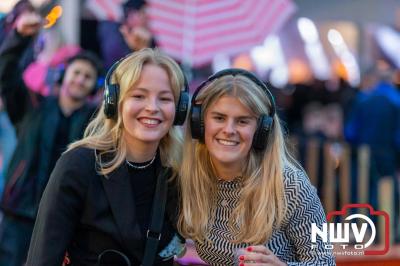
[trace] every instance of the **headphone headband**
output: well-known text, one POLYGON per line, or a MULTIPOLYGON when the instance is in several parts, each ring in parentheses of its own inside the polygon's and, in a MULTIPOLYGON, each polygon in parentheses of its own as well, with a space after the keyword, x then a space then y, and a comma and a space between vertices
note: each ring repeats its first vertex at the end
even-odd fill
MULTIPOLYGON (((115 84, 111 83, 111 77, 115 70, 120 64, 123 61, 131 55, 130 53, 124 57, 120 59, 112 65, 108 71, 104 80, 105 81, 104 92, 104 112, 107 118, 116 118, 118 107, 117 109, 120 88, 118 83, 115 84)), ((184 74, 182 73, 184 81, 184 88, 180 90, 179 97, 176 106, 176 111, 175 116, 174 125, 182 125, 186 118, 187 112, 189 108, 189 90, 188 83, 184 74)))
POLYGON ((192 107, 195 103, 196 98, 198 94, 206 85, 215 80, 221 77, 230 75, 235 76, 240 75, 246 77, 252 81, 260 87, 264 92, 267 96, 271 103, 271 109, 269 113, 269 116, 273 117, 275 115, 276 111, 275 99, 265 83, 263 82, 253 74, 253 73, 243 69, 235 68, 229 68, 220 71, 210 76, 198 86, 194 93, 192 97, 191 103, 192 107))
POLYGON ((105 84, 104 84, 106 89, 108 85, 111 84, 111 79, 112 75, 117 67, 118 67, 120 63, 128 57, 131 55, 129 54, 120 59, 114 63, 113 64, 109 69, 105 77, 105 81, 104 79, 105 84))

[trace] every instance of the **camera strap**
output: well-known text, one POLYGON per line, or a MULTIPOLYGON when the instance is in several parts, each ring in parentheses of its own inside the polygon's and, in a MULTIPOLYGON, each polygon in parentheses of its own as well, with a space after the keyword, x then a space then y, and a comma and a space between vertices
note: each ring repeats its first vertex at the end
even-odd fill
POLYGON ((159 242, 161 238, 161 232, 164 220, 165 207, 166 205, 168 188, 167 183, 167 177, 170 171, 167 169, 160 172, 157 179, 156 189, 155 194, 153 200, 152 213, 151 218, 150 225, 147 231, 146 238, 147 239, 143 258, 142 266, 153 266, 159 242))

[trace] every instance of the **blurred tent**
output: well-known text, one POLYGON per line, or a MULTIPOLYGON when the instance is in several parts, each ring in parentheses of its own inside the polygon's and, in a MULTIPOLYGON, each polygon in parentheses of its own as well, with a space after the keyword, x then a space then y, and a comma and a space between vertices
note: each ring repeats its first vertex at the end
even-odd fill
POLYGON ((227 55, 232 55, 247 51, 264 41, 266 36, 278 30, 296 10, 295 4, 290 0, 266 0, 262 1, 252 0, 243 1, 239 0, 223 0, 219 1, 207 0, 148 0, 149 6, 150 27, 156 36, 158 46, 167 53, 176 59, 193 67, 197 67, 211 62, 214 57, 220 54, 227 55))

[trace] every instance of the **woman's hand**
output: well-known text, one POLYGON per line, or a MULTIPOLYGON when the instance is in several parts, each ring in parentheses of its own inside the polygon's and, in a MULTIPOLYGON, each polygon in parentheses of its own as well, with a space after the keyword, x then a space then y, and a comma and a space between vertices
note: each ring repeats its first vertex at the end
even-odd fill
POLYGON ((134 51, 138 51, 144 48, 150 47, 152 35, 148 29, 144 27, 138 27, 130 28, 125 25, 120 26, 120 31, 126 43, 130 49, 134 51))
POLYGON ((43 21, 39 14, 38 14, 34 12, 23 12, 23 13, 19 15, 16 21, 16 29, 19 34, 23 36, 32 36, 36 35, 39 31, 43 23, 43 21))
POLYGON ((278 259, 266 246, 260 245, 256 245, 258 246, 250 246, 243 250, 238 258, 238 265, 241 266, 267 266, 265 265, 272 266, 285 266, 286 264, 278 259))

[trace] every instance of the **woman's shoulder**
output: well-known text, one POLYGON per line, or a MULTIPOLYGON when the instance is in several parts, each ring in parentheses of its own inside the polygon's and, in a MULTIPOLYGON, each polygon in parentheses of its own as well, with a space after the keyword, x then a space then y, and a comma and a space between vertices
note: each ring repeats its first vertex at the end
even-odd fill
POLYGON ((293 165, 285 166, 284 177, 284 182, 285 196, 287 201, 288 215, 287 217, 291 217, 300 211, 305 215, 305 210, 308 210, 308 214, 323 213, 323 209, 320 202, 317 192, 316 188, 312 185, 305 171, 301 166, 293 165))
POLYGON ((49 186, 55 187, 55 188, 64 186, 65 187, 73 187, 74 189, 81 190, 89 185, 92 181, 94 176, 96 176, 95 162, 94 149, 82 148, 78 148, 74 148, 63 153, 57 162, 55 168, 54 168, 49 180, 49 186))
POLYGON ((283 173, 284 181, 285 195, 290 199, 288 203, 293 203, 297 202, 298 203, 312 197, 316 194, 316 189, 311 183, 304 169, 300 166, 292 164, 286 164, 283 173))
POLYGON ((95 150, 91 148, 80 146, 81 147, 76 147, 68 150, 62 154, 61 158, 74 159, 81 160, 90 159, 94 159, 95 157, 95 150))
POLYGON ((83 169, 92 168, 91 165, 95 166, 95 150, 90 148, 84 147, 77 147, 72 149, 68 150, 62 154, 57 164, 59 164, 62 166, 66 166, 69 168, 75 168, 83 170, 83 169))
POLYGON ((300 166, 293 164, 286 164, 284 167, 283 171, 283 175, 285 187, 295 187, 307 185, 310 183, 309 179, 304 169, 300 166))

